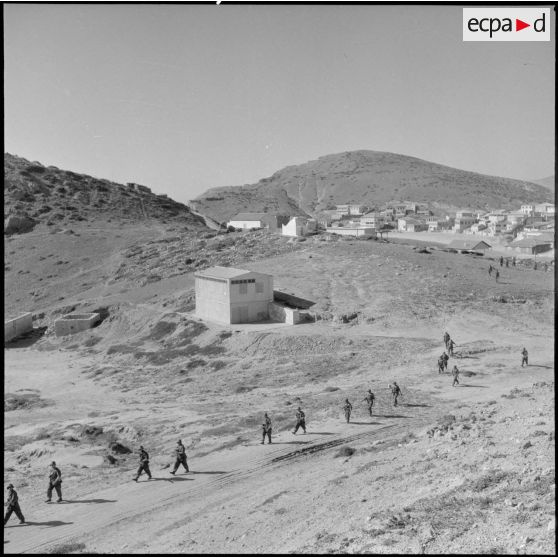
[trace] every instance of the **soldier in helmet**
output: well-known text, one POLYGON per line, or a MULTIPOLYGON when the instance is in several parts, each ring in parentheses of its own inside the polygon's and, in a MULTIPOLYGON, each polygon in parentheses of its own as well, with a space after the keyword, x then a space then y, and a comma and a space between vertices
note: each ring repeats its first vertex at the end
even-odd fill
POLYGON ((148 452, 144 448, 144 447, 140 445, 139 452, 139 465, 136 476, 134 480, 137 482, 140 476, 144 471, 148 476, 150 481, 152 477, 149 467, 149 456, 148 452))
POLYGON ((452 370, 452 372, 453 380, 452 387, 454 387, 459 384, 459 380, 458 379, 460 371, 459 370, 455 364, 452 370))
POLYGON ((392 385, 391 386, 390 385, 393 399, 393 406, 398 406, 398 397, 402 395, 400 388, 396 382, 394 381, 392 385))
POLYGON ((20 521, 19 524, 24 524, 25 520, 20 507, 17 493, 14 488, 13 484, 9 483, 7 487, 8 493, 8 497, 6 503, 6 511, 4 519, 4 526, 14 512, 20 521))
POLYGON ((188 474, 189 468, 187 462, 187 457, 186 453, 185 448, 181 440, 178 440, 175 450, 176 459, 175 460, 174 469, 169 473, 174 475, 178 469, 181 464, 188 474))
POLYGON ((369 415, 372 416, 373 414, 373 408, 375 401, 375 396, 373 392, 369 389, 364 399, 365 402, 367 403, 369 415))
POLYGON ((447 371, 447 366, 449 358, 448 354, 445 351, 441 356, 442 359, 444 363, 444 371, 447 371))
POLYGON ((306 434, 305 414, 301 409, 301 407, 298 407, 298 409, 296 413, 296 418, 297 420, 295 428, 293 432, 291 433, 296 434, 299 428, 299 427, 303 429, 304 434, 306 434))
POLYGON ((268 443, 270 444, 272 443, 271 439, 272 429, 272 423, 270 418, 267 413, 264 413, 264 421, 262 424, 262 439, 261 444, 265 444, 266 435, 268 439, 268 443))
POLYGON ((525 347, 524 347, 521 353, 522 357, 522 361, 521 366, 527 365, 528 367, 528 352, 525 347))
POLYGON ((62 502, 62 495, 61 486, 62 482, 61 471, 53 460, 50 465, 49 482, 47 493, 47 503, 51 502, 53 488, 56 492, 58 497, 57 502, 62 502))
POLYGON ((455 344, 453 340, 451 338, 448 343, 448 347, 449 356, 454 356, 454 350, 455 344))
POLYGON ((350 422, 350 418, 352 411, 352 404, 348 401, 350 400, 346 399, 343 407, 344 415, 345 415, 346 421, 348 424, 350 422))

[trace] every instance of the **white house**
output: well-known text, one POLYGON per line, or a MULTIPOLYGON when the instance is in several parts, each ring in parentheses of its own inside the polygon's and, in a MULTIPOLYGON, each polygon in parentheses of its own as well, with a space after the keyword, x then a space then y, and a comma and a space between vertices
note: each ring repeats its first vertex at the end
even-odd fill
POLYGON ((416 232, 428 230, 429 226, 426 223, 416 219, 408 217, 403 218, 398 218, 398 231, 405 232, 403 231, 412 232, 416 232))
POLYGON ((462 232, 470 227, 477 222, 477 218, 472 212, 466 211, 461 211, 456 213, 455 222, 453 229, 456 232, 462 232))
POLYGON ((249 230, 252 229, 267 228, 273 231, 281 229, 281 226, 289 221, 290 217, 286 216, 264 213, 239 213, 233 217, 227 223, 227 227, 233 227, 237 229, 249 230))
POLYGON ((547 216, 555 216, 555 204, 548 203, 544 203, 542 204, 537 204, 534 209, 534 213, 538 215, 547 216))
POLYGON ((524 214, 530 216, 534 213, 534 205, 532 204, 523 204, 525 205, 521 205, 520 211, 524 214))
POLYGON ((282 236, 289 236, 294 237, 303 236, 315 232, 317 228, 317 224, 316 220, 312 219, 308 219, 300 216, 296 216, 291 218, 291 219, 286 225, 282 225, 282 236))
POLYGON ((366 211, 367 207, 361 204, 338 204, 335 209, 343 215, 362 215, 366 211))
POLYGON ((362 216, 359 220, 359 224, 364 227, 371 227, 378 230, 382 227, 385 221, 385 217, 378 212, 369 212, 362 216))
POLYGON ((195 285, 196 315, 207 320, 230 324, 237 323, 247 323, 269 319, 269 305, 273 300, 273 276, 246 270, 216 266, 195 273, 195 285))

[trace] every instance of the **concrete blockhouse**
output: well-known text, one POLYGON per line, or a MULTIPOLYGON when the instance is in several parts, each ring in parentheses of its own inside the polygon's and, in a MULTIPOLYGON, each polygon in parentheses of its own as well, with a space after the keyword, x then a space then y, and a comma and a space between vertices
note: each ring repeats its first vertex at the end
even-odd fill
POLYGON ((269 319, 269 304, 273 302, 273 276, 246 270, 216 266, 197 272, 195 276, 196 315, 207 320, 230 324, 255 322, 269 319))
POLYGON ((33 330, 33 321, 31 313, 25 313, 17 317, 6 321, 5 322, 5 343, 33 330))
POLYGON ((57 336, 62 336, 74 334, 91 328, 100 320, 100 313, 87 313, 85 314, 68 314, 55 321, 55 332, 57 336))

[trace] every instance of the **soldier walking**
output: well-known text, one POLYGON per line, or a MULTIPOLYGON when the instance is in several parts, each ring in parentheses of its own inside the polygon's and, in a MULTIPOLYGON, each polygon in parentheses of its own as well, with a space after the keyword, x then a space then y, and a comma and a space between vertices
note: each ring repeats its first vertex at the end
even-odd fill
POLYGON ((18 517, 20 524, 24 524, 25 520, 20 507, 17 494, 12 483, 7 486, 8 493, 8 497, 6 503, 6 511, 4 519, 4 525, 6 525, 13 512, 18 517))
POLYGON ((148 475, 148 479, 151 480, 152 476, 149 467, 149 456, 148 452, 144 448, 144 447, 140 445, 139 452, 139 465, 136 476, 134 479, 137 482, 143 471, 148 475))
POLYGON ((272 443, 271 439, 272 429, 272 424, 271 420, 266 412, 264 415, 264 421, 262 424, 262 439, 261 444, 265 444, 266 435, 268 439, 268 444, 272 443))
POLYGON ((187 462, 187 457, 185 447, 180 439, 179 441, 178 439, 177 446, 175 449, 175 453, 176 457, 174 467, 170 474, 175 475, 180 465, 182 465, 187 473, 189 473, 189 468, 187 462))
POLYGON ((505 263, 505 267, 508 268, 509 268, 509 260, 510 259, 506 258, 505 263))
POLYGON ((400 388, 396 382, 394 380, 393 385, 389 386, 391 387, 391 389, 393 400, 393 406, 398 406, 398 397, 403 395, 400 389, 400 388))
POLYGON ((522 351, 521 353, 522 355, 522 361, 521 366, 527 365, 528 367, 528 352, 525 347, 522 351))
POLYGON ((298 409, 296 413, 296 418, 297 420, 295 428, 293 432, 291 433, 296 434, 299 428, 299 427, 303 429, 304 434, 306 434, 305 414, 301 409, 301 407, 298 407, 298 409))
POLYGON ((504 266, 503 265, 503 262, 504 260, 502 255, 499 260, 500 267, 504 266))
POLYGON ((452 372, 453 380, 452 387, 455 387, 457 383, 458 385, 459 383, 459 379, 458 381, 459 373, 460 373, 456 365, 453 366, 452 372))
POLYGON ((46 502, 51 503, 53 488, 56 492, 58 497, 57 502, 62 502, 62 492, 61 490, 62 478, 60 469, 57 467, 54 461, 50 464, 49 483, 47 490, 47 498, 46 502))
POLYGON ((450 336, 448 332, 445 332, 443 337, 445 346, 446 348, 448 347, 448 343, 450 340, 450 336))
POLYGON ((346 399, 343 408, 344 413, 346 420, 347 423, 349 423, 352 410, 352 406, 348 399, 346 399))
POLYGON ((447 371, 447 367, 449 358, 448 354, 445 351, 441 356, 442 359, 444 363, 444 371, 447 371))
POLYGON ((546 261, 544 264, 544 271, 547 272, 548 270, 548 264, 546 261))
POLYGON ((492 265, 490 264, 488 269, 488 273, 490 277, 491 276, 493 269, 492 265))
POLYGON ((500 274, 498 270, 496 270, 495 276, 495 280, 497 283, 500 275, 500 274))
POLYGON ((516 265, 516 258, 517 257, 513 256, 512 261, 512 266, 515 267, 516 265))
POLYGON ((537 262, 535 261, 533 266, 533 270, 537 270, 537 262))
POLYGON ((454 355, 453 349, 454 349, 455 344, 453 340, 451 338, 448 344, 448 346, 449 356, 453 357, 454 355))
POLYGON ((442 356, 441 355, 438 359, 438 373, 440 374, 444 372, 444 360, 442 356))
POLYGON ((373 416, 373 406, 375 402, 375 396, 373 392, 369 389, 364 399, 367 403, 368 407, 369 416, 373 416))

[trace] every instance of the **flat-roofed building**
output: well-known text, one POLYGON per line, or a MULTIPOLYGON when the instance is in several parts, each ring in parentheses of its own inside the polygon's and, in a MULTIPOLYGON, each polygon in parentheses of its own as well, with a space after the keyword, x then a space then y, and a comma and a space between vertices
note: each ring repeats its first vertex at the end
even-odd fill
POLYGON ((269 305, 273 300, 273 276, 242 269, 215 266, 195 273, 195 283, 196 315, 207 320, 230 324, 255 322, 269 319, 269 305))

